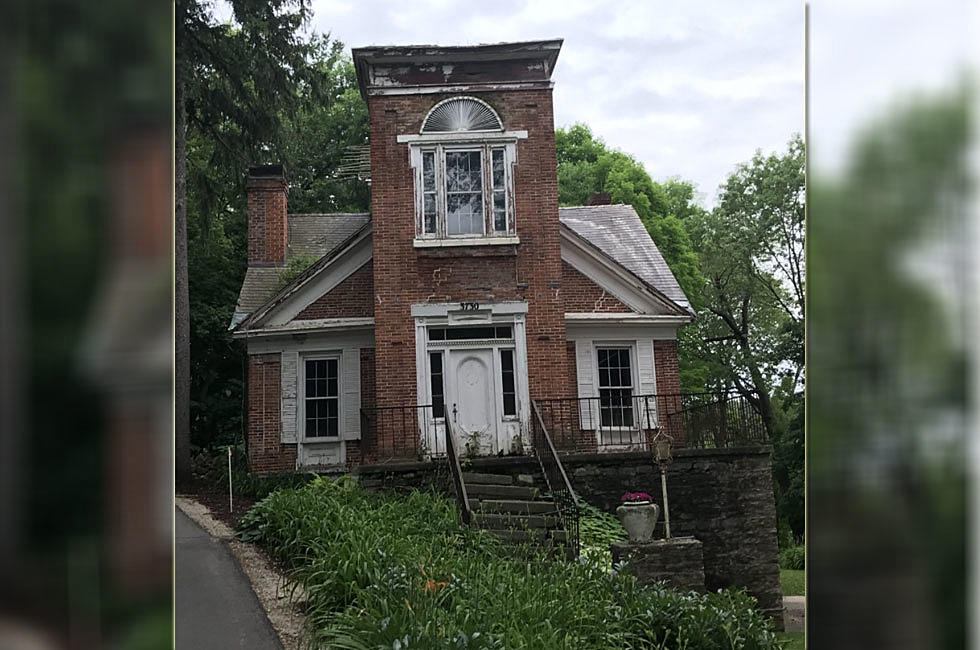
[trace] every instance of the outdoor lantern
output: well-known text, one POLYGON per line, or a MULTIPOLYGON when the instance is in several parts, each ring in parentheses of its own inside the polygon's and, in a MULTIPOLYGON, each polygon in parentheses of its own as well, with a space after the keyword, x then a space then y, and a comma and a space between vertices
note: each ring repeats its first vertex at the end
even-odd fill
POLYGON ((671 536, 666 481, 666 466, 672 459, 672 437, 661 430, 658 429, 652 440, 653 444, 653 453, 654 461, 658 464, 660 469, 665 531, 665 538, 669 540, 671 536))

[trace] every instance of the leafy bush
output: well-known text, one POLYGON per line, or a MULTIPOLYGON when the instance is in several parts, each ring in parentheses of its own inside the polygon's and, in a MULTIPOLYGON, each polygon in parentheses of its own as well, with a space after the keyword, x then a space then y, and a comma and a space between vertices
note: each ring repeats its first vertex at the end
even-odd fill
POLYGON ((579 504, 580 516, 579 526, 580 538, 580 553, 582 557, 598 564, 608 570, 612 568, 612 557, 609 547, 613 542, 627 540, 628 534, 616 516, 607 513, 588 503, 580 500, 579 504))
MULTIPOLYGON (((284 472, 260 476, 249 471, 246 453, 243 445, 239 444, 232 447, 232 485, 234 494, 259 499, 281 488, 300 487, 312 479, 313 474, 298 474, 294 472, 284 472)), ((228 483, 227 447, 217 447, 210 449, 200 449, 192 458, 192 470, 196 478, 222 492, 227 491, 228 483)))
POLYGON ((805 546, 791 546, 780 551, 779 556, 779 563, 781 568, 786 569, 792 569, 801 570, 805 569, 805 546))
POLYGON ((276 491, 257 504, 241 519, 239 538, 263 544, 305 594, 307 639, 311 646, 354 649, 377 648, 534 648, 738 648, 766 650, 779 648, 767 618, 753 608, 753 600, 741 592, 726 591, 707 595, 685 594, 662 587, 640 588, 633 577, 617 570, 608 571, 586 558, 574 563, 553 562, 530 549, 520 556, 510 555, 491 534, 462 526, 454 503, 431 492, 392 496, 365 493, 350 477, 335 480, 316 478, 302 488, 276 491))

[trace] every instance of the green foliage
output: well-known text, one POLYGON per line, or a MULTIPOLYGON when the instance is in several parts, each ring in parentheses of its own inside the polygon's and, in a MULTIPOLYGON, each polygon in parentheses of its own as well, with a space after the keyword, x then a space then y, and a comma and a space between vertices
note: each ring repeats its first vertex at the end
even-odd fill
MULTIPOLYGON (((239 444, 232 447, 232 486, 234 494, 260 500, 278 489, 301 487, 311 480, 316 474, 302 474, 294 472, 285 472, 262 475, 255 474, 248 469, 248 461, 244 445, 239 444)), ((193 472, 196 479, 222 492, 227 492, 228 486, 227 447, 199 449, 192 459, 193 472)))
POLYGON ((805 569, 805 546, 792 546, 787 548, 782 549, 779 554, 779 563, 781 568, 799 570, 805 569))
POLYGON ((804 596, 806 583, 805 574, 805 570, 801 569, 780 569, 780 576, 781 590, 783 596, 804 596))
POLYGON ((776 649, 777 642, 767 618, 753 608, 753 600, 741 592, 728 591, 707 595, 685 594, 662 587, 642 588, 626 573, 605 570, 592 562, 550 562, 538 554, 519 559, 508 558, 495 537, 461 525, 454 503, 432 493, 415 492, 398 496, 369 494, 358 488, 349 477, 333 481, 319 477, 301 489, 277 491, 258 504, 242 519, 239 537, 260 543, 284 566, 306 596, 308 641, 315 647, 356 648, 624 648, 717 648, 776 649))
POLYGON ((319 259, 316 255, 298 255, 289 259, 283 268, 279 271, 276 292, 289 284, 294 280, 304 271, 319 259))
POLYGON ((613 542, 626 540, 628 536, 626 531, 617 517, 602 511, 590 504, 580 500, 579 505, 580 518, 579 523, 580 549, 580 555, 587 560, 595 563, 608 570, 612 568, 612 556, 609 547, 613 542))
MULTIPOLYGON (((367 108, 357 93, 354 69, 340 42, 303 32, 310 11, 307 0, 246 1, 234 4, 234 25, 219 25, 210 14, 211 7, 197 0, 177 2, 177 44, 178 72, 183 80, 188 114, 187 151, 187 218, 191 369, 191 438, 197 446, 225 445, 241 439, 244 390, 242 345, 232 340, 228 330, 245 270, 247 225, 244 182, 246 166, 259 162, 283 162, 290 185, 290 212, 366 211, 370 197, 366 183, 336 178, 334 171, 348 145, 367 143, 367 108)), ((293 279, 308 258, 292 260, 283 275, 293 279)))

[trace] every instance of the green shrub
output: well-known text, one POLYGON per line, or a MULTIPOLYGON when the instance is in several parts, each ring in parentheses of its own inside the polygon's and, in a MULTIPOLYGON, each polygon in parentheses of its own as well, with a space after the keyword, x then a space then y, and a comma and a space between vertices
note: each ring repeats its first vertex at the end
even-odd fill
POLYGON ((753 608, 753 600, 741 592, 728 591, 705 595, 680 593, 663 587, 638 587, 634 578, 617 570, 608 571, 586 557, 571 563, 553 562, 531 549, 519 556, 508 555, 497 539, 484 532, 462 526, 454 503, 432 492, 395 495, 370 494, 360 489, 351 478, 334 479, 316 478, 301 488, 276 491, 255 505, 241 520, 238 537, 263 545, 305 592, 307 640, 313 648, 526 648, 530 649, 577 648, 738 648, 765 650, 779 648, 767 618, 753 608))
POLYGON ((579 504, 580 518, 579 522, 580 550, 581 556, 598 564, 608 570, 612 568, 612 557, 609 547, 613 542, 627 540, 628 534, 617 517, 602 511, 590 504, 580 500, 579 504))
POLYGON ((790 569, 801 570, 805 569, 805 546, 791 546, 780 551, 779 556, 779 564, 782 569, 790 569))
MULTIPOLYGON (((234 494, 256 499, 260 499, 281 488, 300 487, 309 481, 315 474, 298 474, 294 472, 284 472, 260 476, 249 471, 247 456, 243 444, 232 446, 232 485, 234 494)), ((227 447, 216 447, 211 449, 200 449, 192 458, 192 471, 199 480, 217 490, 228 491, 227 447)))

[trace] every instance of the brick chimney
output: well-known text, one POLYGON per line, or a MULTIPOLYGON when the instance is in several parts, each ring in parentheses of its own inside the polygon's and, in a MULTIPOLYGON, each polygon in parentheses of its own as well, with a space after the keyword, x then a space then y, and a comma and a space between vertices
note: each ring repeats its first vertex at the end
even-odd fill
POLYGON ((272 266, 284 264, 288 239, 287 220, 287 187, 282 164, 249 166, 246 186, 248 226, 248 266, 272 266))
POLYGON ((608 193, 598 193, 591 196, 587 204, 591 206, 602 205, 607 205, 611 204, 611 195, 608 193))

